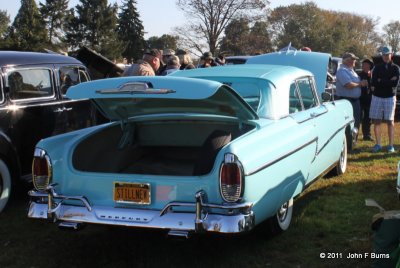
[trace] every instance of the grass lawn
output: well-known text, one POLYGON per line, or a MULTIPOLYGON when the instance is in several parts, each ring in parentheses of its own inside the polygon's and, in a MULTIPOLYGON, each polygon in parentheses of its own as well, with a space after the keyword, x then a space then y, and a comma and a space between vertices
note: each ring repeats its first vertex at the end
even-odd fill
MULTIPOLYGON (((395 189, 396 168, 400 153, 388 154, 383 152, 374 154, 370 153, 373 143, 360 141, 349 157, 348 170, 344 176, 320 179, 305 191, 294 203, 294 215, 290 229, 286 232, 275 237, 264 237, 260 231, 241 236, 232 237, 218 236, 204 236, 182 241, 167 239, 163 232, 99 226, 89 226, 78 232, 60 231, 56 225, 41 221, 28 219, 26 215, 27 211, 28 198, 22 197, 13 201, 6 211, 0 215, 0 267, 159 267, 316 267, 371 267, 371 258, 347 259, 348 253, 372 253, 371 218, 379 210, 365 206, 365 198, 373 198, 387 210, 394 210, 400 208, 395 189), (320 253, 341 253, 343 258, 331 259, 320 259, 320 253)), ((396 149, 400 151, 400 124, 396 123, 396 149)))

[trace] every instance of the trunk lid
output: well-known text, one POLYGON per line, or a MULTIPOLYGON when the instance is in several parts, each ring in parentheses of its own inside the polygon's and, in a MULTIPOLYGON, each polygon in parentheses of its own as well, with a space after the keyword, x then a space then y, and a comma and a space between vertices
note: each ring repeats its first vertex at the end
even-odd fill
POLYGON ((125 120, 134 116, 154 114, 165 114, 178 113, 182 114, 193 113, 235 117, 241 120, 253 120, 259 118, 253 109, 230 87, 217 82, 190 78, 162 77, 135 77, 116 78, 100 80, 84 83, 71 87, 66 94, 69 99, 91 99, 96 103, 103 114, 111 120, 125 120))

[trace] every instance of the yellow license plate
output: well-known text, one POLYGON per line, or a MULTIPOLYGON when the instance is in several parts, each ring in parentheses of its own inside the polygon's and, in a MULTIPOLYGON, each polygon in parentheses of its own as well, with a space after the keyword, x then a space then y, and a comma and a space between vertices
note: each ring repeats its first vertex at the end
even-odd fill
POLYGON ((115 202, 120 203, 143 204, 147 205, 151 203, 151 197, 150 184, 146 183, 132 183, 118 182, 114 182, 114 190, 113 197, 115 202))

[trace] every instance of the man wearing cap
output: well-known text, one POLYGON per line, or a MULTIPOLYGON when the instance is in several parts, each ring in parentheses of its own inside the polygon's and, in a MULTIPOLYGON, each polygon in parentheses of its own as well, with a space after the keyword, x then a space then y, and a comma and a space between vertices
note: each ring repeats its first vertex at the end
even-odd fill
POLYGON ((388 143, 387 151, 391 153, 396 151, 393 146, 394 138, 394 120, 396 104, 396 91, 399 80, 399 66, 392 62, 392 50, 388 47, 383 47, 381 51, 383 63, 375 66, 372 73, 372 86, 373 94, 371 102, 370 117, 373 121, 376 140, 376 144, 373 148, 373 152, 377 152, 382 149, 381 142, 381 123, 387 123, 388 128, 389 145, 388 143))
POLYGON ((155 74, 159 68, 160 66, 160 52, 156 49, 150 49, 145 51, 142 60, 140 60, 124 71, 123 76, 155 76, 155 74))
POLYGON ((362 82, 354 70, 355 64, 358 59, 353 53, 347 52, 342 55, 342 63, 337 71, 336 76, 336 99, 345 99, 351 102, 353 109, 353 113, 355 122, 354 125, 357 132, 360 126, 361 112, 360 104, 361 88, 362 87, 367 85, 367 81, 363 80, 362 82))

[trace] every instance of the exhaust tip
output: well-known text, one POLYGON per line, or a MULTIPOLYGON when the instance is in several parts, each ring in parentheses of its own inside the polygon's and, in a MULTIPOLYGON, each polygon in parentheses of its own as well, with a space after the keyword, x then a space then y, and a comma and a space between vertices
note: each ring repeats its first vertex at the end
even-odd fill
POLYGON ((60 228, 58 229, 68 230, 72 230, 77 231, 83 228, 85 226, 81 223, 75 222, 63 222, 59 223, 58 227, 60 228))

